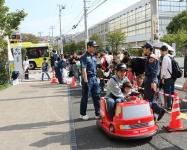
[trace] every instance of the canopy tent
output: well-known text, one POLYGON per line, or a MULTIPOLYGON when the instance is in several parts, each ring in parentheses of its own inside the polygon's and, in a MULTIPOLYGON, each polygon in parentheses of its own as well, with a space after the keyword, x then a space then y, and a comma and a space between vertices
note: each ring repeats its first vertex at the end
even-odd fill
POLYGON ((153 44, 153 47, 158 48, 158 49, 164 45, 167 46, 169 51, 175 52, 175 49, 173 47, 168 44, 164 42, 159 42, 161 41, 158 42, 153 44))

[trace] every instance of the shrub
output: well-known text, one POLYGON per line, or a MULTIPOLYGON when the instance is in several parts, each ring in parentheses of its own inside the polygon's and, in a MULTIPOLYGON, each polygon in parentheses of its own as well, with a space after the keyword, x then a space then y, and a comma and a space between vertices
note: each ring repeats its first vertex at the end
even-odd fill
POLYGON ((1 38, 0 39, 0 83, 1 85, 7 83, 8 83, 9 79, 9 75, 7 67, 8 61, 7 63, 8 59, 8 54, 7 45, 5 41, 1 38))

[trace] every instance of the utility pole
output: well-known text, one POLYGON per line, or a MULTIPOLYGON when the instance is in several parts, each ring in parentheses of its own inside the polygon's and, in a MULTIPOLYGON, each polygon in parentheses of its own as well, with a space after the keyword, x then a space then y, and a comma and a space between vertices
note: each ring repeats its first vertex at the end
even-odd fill
POLYGON ((53 32, 55 28, 54 26, 50 26, 49 30, 50 28, 51 30, 52 35, 51 33, 52 37, 52 46, 54 43, 54 38, 53 40, 54 36, 53 38, 53 32))
POLYGON ((60 31, 60 38, 61 50, 60 50, 62 54, 63 52, 63 41, 62 34, 61 21, 61 17, 62 9, 65 9, 65 6, 60 4, 58 4, 59 12, 59 17, 60 31))
POLYGON ((86 34, 85 44, 86 52, 87 50, 87 43, 89 39, 88 31, 87 24, 87 11, 86 0, 82 0, 84 1, 84 16, 85 30, 85 36, 86 34))
POLYGON ((40 38, 40 42, 41 42, 42 32, 38 32, 39 38, 40 38))

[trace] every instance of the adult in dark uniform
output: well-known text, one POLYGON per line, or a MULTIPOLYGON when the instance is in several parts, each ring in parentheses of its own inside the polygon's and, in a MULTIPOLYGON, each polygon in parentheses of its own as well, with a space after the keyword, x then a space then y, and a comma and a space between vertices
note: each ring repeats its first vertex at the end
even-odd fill
POLYGON ((185 80, 183 85, 183 89, 186 94, 186 97, 184 98, 187 98, 187 41, 184 45, 184 76, 185 80))
POLYGON ((94 55, 95 49, 97 46, 96 42, 94 41, 89 41, 87 44, 87 50, 80 59, 81 66, 82 82, 82 96, 80 106, 80 118, 84 120, 88 120, 89 118, 87 114, 86 115, 87 108, 87 104, 89 95, 93 96, 92 97, 95 110, 95 118, 98 119, 99 117, 100 103, 99 105, 100 95, 100 87, 98 81, 96 77, 96 72, 97 60, 95 56, 94 55))
POLYGON ((164 116, 165 112, 165 110, 163 108, 159 107, 156 101, 155 100, 155 93, 157 90, 158 80, 158 76, 160 71, 159 62, 157 57, 154 53, 153 55, 153 48, 151 44, 147 43, 143 46, 143 52, 146 57, 147 55, 147 59, 145 65, 145 71, 144 88, 144 99, 149 101, 154 113, 158 114, 158 116, 157 120, 159 120, 164 116))
POLYGON ((184 55, 185 53, 184 62, 184 78, 187 78, 187 42, 184 46, 184 55))

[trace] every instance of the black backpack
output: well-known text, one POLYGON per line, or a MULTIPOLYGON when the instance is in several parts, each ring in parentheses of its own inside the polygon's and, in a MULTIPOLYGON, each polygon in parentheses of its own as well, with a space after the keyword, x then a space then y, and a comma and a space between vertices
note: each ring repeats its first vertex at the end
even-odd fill
POLYGON ((171 76, 171 78, 175 79, 183 77, 182 76, 183 72, 181 68, 180 68, 178 63, 174 58, 170 57, 172 66, 172 72, 171 74, 168 68, 168 70, 171 76))
POLYGON ((136 75, 137 76, 144 73, 145 72, 145 68, 146 60, 145 58, 137 57, 136 58, 132 58, 130 63, 131 63, 132 70, 136 75))

